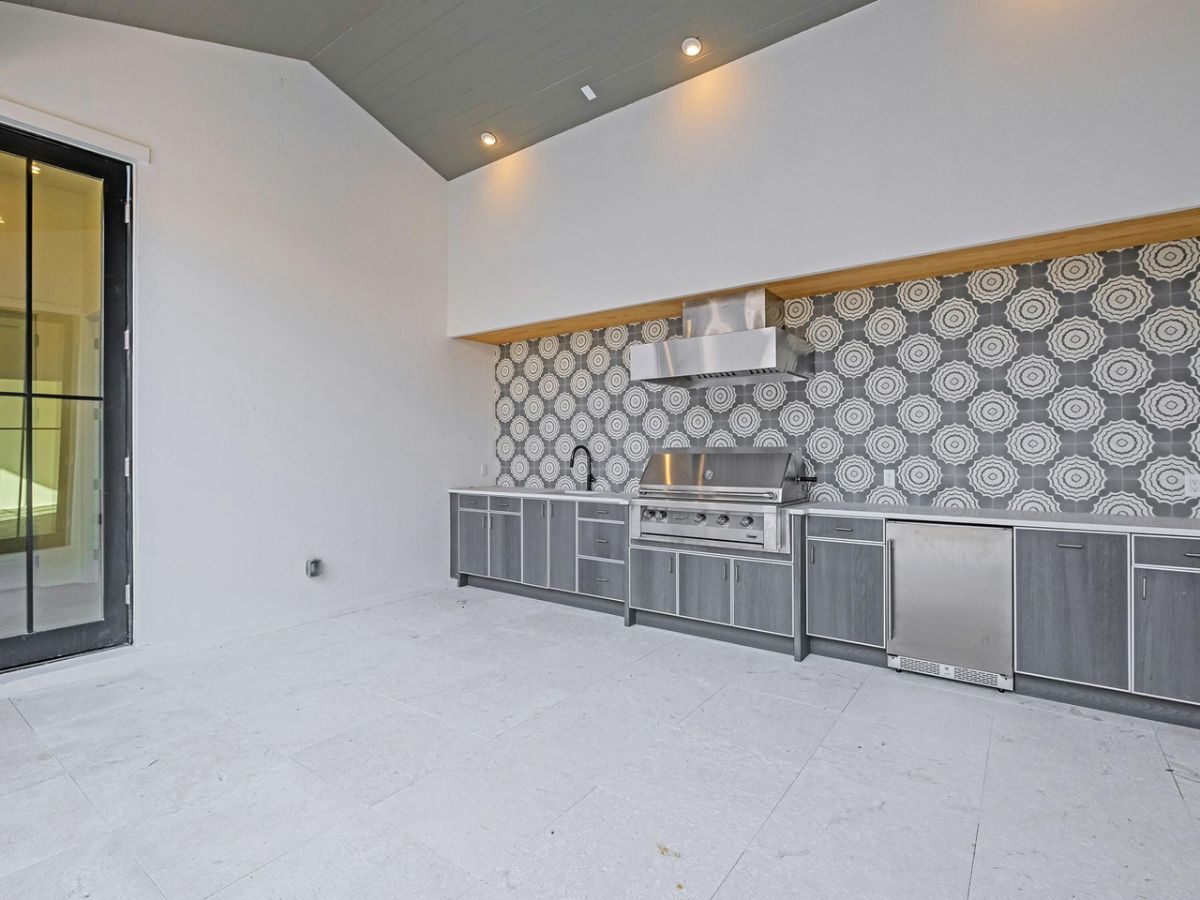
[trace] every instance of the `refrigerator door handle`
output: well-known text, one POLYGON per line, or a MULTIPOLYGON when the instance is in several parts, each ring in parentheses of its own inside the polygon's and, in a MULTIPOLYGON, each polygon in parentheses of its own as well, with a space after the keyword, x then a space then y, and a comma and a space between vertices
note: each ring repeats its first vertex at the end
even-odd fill
POLYGON ((889 539, 885 543, 885 587, 888 615, 888 630, 889 640, 895 638, 895 603, 893 553, 894 541, 889 539))

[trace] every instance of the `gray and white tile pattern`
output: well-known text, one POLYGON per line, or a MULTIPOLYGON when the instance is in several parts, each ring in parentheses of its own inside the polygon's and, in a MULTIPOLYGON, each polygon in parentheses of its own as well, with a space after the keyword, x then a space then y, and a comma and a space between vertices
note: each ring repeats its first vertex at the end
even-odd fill
POLYGON ((648 453, 663 447, 795 446, 804 449, 819 479, 817 499, 1133 515, 1200 516, 1200 502, 1184 495, 1184 477, 1200 473, 1200 240, 1190 239, 788 301, 787 326, 805 336, 816 350, 816 376, 802 385, 716 386, 692 392, 629 382, 629 344, 678 338, 681 320, 660 320, 501 346, 496 367, 497 452, 501 485, 565 486, 582 476, 565 462, 575 443, 586 443, 596 457, 600 488, 633 491, 648 453), (897 469, 897 488, 884 488, 884 469, 897 469))

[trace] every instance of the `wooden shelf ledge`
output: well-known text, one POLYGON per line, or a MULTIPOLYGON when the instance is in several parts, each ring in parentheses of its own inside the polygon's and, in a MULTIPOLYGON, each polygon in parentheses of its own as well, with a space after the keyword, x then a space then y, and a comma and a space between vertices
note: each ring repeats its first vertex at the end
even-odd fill
POLYGON ((801 297, 1006 266, 1200 236, 1200 207, 1026 237, 755 284, 719 288, 704 294, 650 302, 466 335, 461 338, 494 345, 665 318, 681 315, 683 302, 712 294, 764 286, 783 299, 801 297))

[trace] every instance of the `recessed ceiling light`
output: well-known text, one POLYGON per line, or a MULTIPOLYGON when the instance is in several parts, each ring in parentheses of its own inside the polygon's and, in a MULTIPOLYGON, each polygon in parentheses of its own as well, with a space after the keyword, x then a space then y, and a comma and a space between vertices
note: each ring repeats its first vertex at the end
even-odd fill
POLYGON ((486 131, 480 134, 480 138, 483 144, 489 147, 494 146, 497 142, 497 138, 495 134, 491 132, 486 131))
POLYGON ((687 56, 694 57, 700 54, 703 48, 701 41, 695 37, 687 37, 682 43, 681 48, 683 53, 687 56))
POLYGON ((588 101, 596 99, 597 95, 590 85, 584 84, 580 90, 588 101))

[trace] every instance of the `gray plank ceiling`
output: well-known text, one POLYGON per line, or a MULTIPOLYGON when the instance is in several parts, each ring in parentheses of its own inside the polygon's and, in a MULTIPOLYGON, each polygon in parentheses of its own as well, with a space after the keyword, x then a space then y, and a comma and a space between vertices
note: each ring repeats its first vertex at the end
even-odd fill
POLYGON ((449 179, 871 2, 867 0, 14 0, 22 4, 310 61, 438 172, 449 179), (702 55, 688 59, 679 50, 683 38, 700 36, 705 46, 702 55), (497 146, 485 149, 478 136, 486 129, 500 137, 497 146), (589 103, 579 90, 589 83, 599 96, 589 103))

